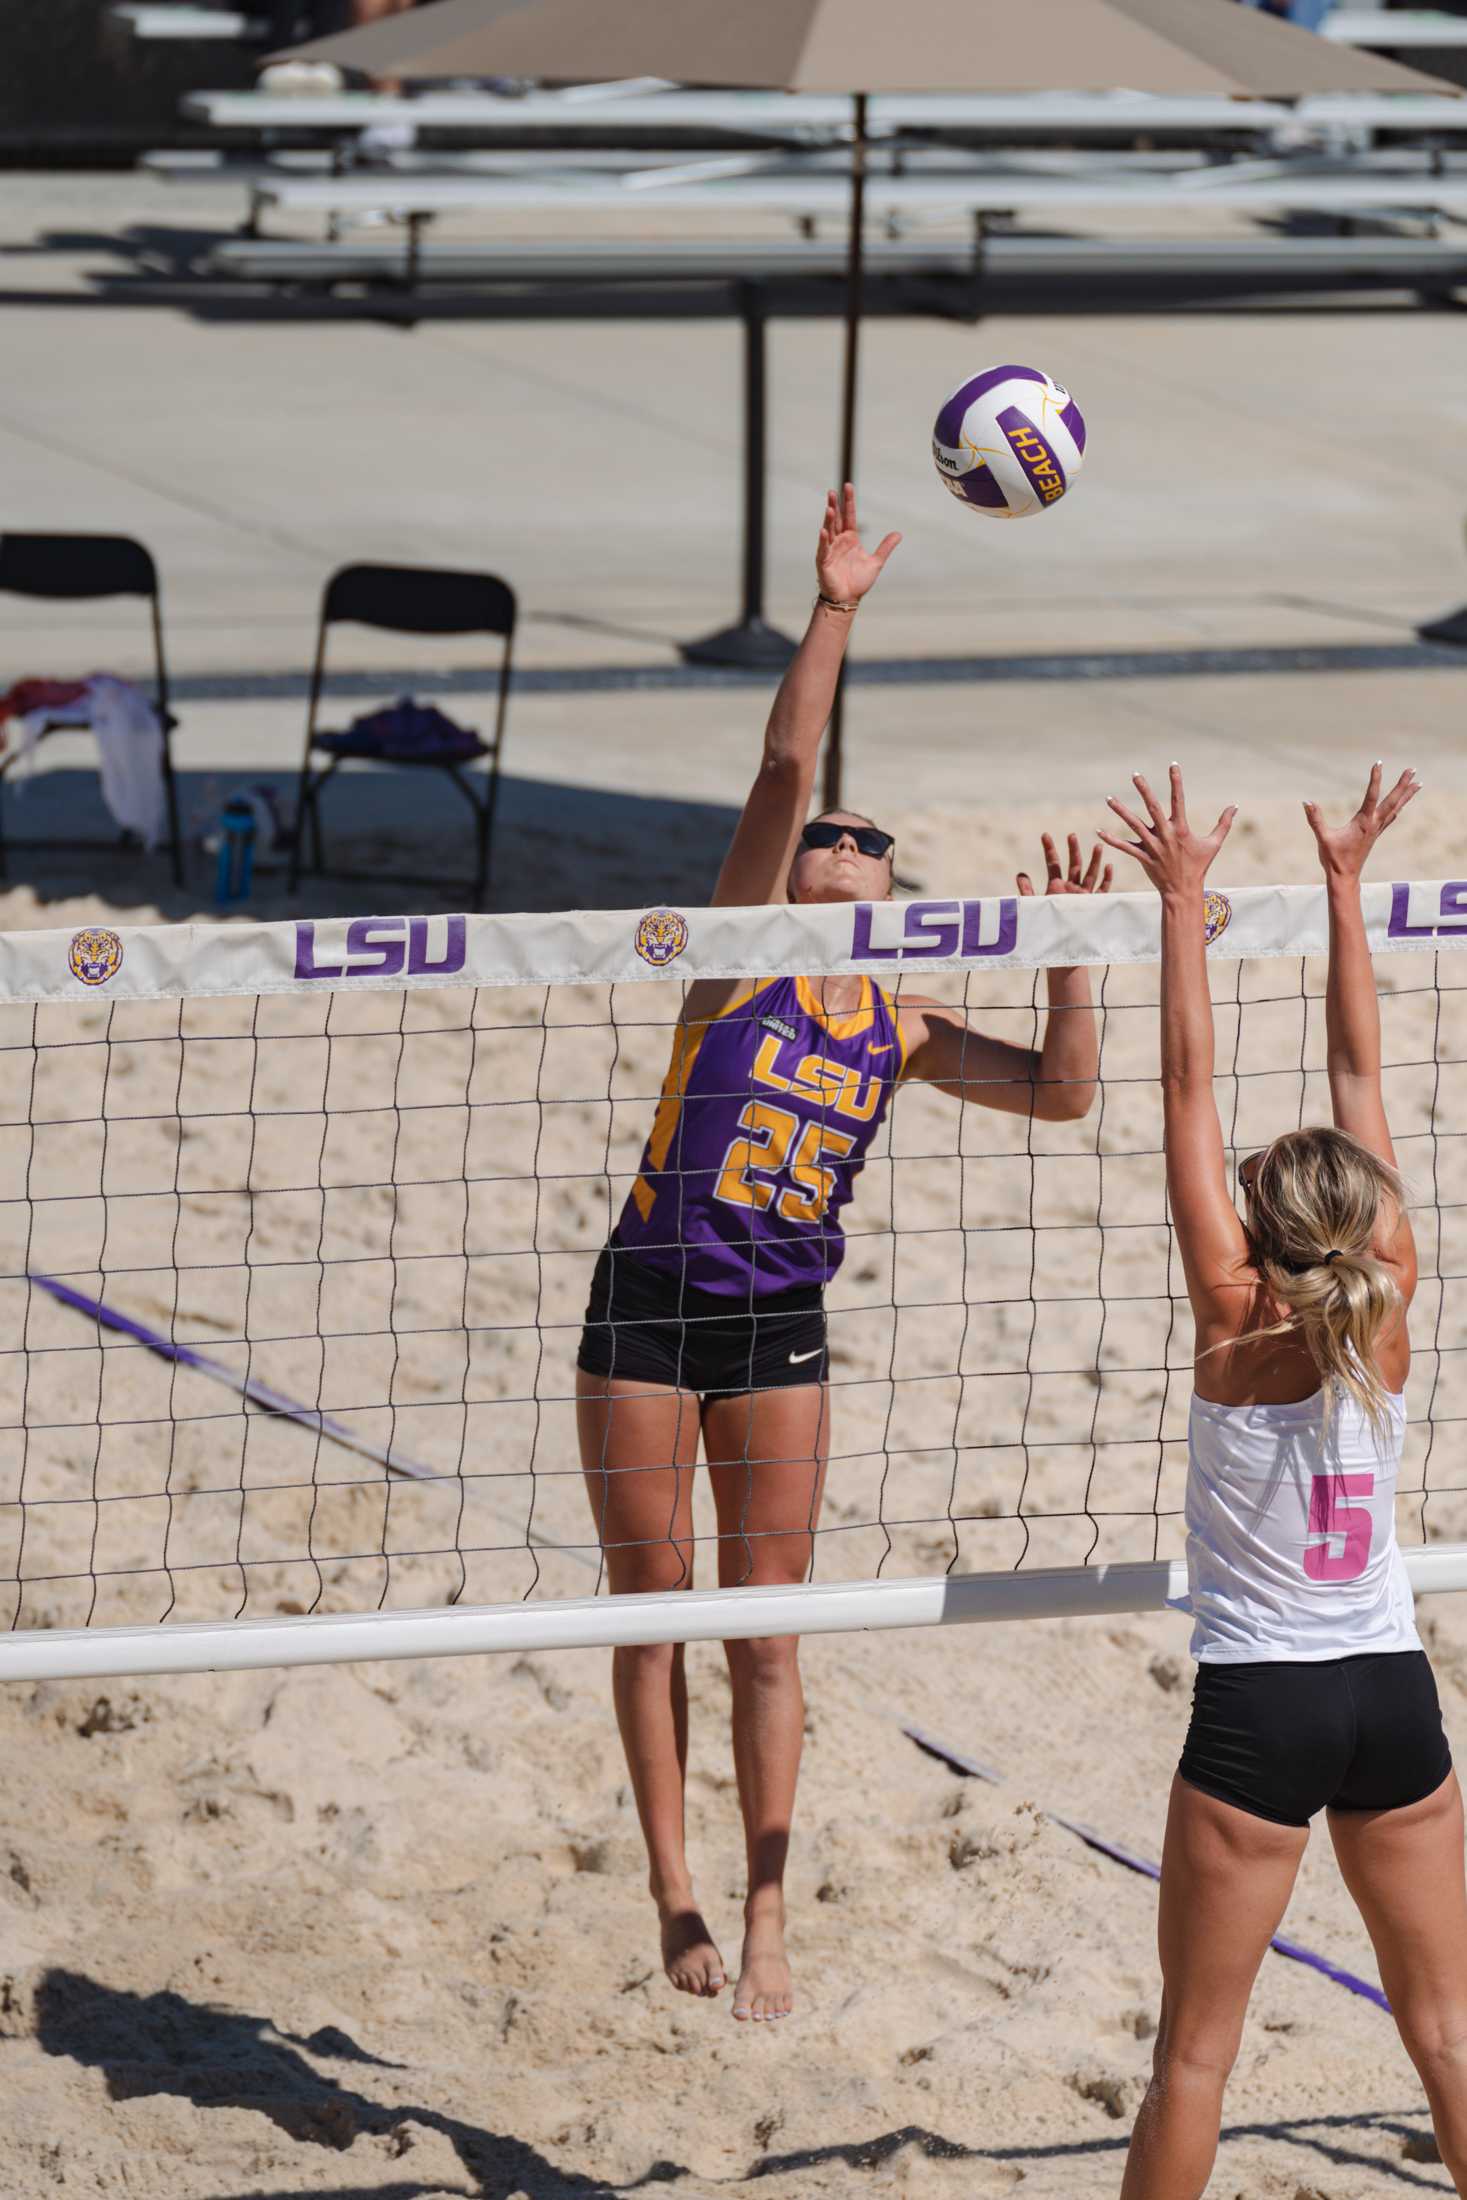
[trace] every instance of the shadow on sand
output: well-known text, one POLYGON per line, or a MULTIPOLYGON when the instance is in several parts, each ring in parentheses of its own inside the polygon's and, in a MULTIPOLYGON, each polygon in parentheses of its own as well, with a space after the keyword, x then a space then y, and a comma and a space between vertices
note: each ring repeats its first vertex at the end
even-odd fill
MULTIPOLYGON (((35 2033, 44 2052, 103 2072, 111 2101, 170 2094, 204 2111, 225 2108, 254 2110, 296 2142, 344 2152, 360 2135, 405 2133, 411 2125, 446 2137, 473 2182, 458 2188, 399 2179, 381 2186, 341 2185, 335 2200, 412 2200, 457 2189, 473 2200, 523 2193, 530 2200, 606 2200, 680 2180, 689 2173, 670 2163, 655 2163, 630 2185, 612 2185, 597 2177, 559 2169, 529 2143, 418 2104, 378 2102, 317 2067, 317 2059, 391 2072, 403 2067, 365 2052, 335 2027, 303 2039, 277 2030, 267 2018, 196 2003, 171 1990, 140 1996, 68 1970, 52 1969, 42 1977, 35 1996, 35 2033)), ((240 2200, 276 2200, 265 2190, 240 2200)), ((319 2200, 332 2197, 313 2186, 319 2200)))
MULTIPOLYGON (((528 2142, 417 2104, 377 2101, 317 2066, 321 2061, 398 2074, 404 2066, 371 2054, 334 2026, 303 2038, 279 2030, 265 2017, 198 2004, 171 1990, 139 1995, 58 1968, 43 1975, 35 1998, 35 2033, 44 2052, 102 2071, 114 2102, 168 2094, 201 2109, 252 2109, 298 2143, 344 2152, 360 2135, 405 2133, 410 2125, 445 2136, 472 2182, 461 2187, 398 2178, 384 2185, 313 2188, 320 2200, 427 2200, 427 2196, 460 2193, 468 2200, 613 2200, 683 2183, 693 2172, 661 2159, 625 2185, 557 2167, 528 2142)), ((1429 2133, 1423 2111, 1381 2111, 1226 2125, 1222 2142, 1259 2138, 1296 2150, 1316 2166, 1362 2170, 1423 2195, 1450 2191, 1444 2172, 1420 2162, 1429 2133), (1394 2162, 1379 2144, 1367 2153, 1360 2141, 1394 2142, 1394 2162)), ((1045 2163, 1109 2159, 1118 2171, 1128 2133, 1047 2144, 972 2146, 910 2124, 870 2138, 760 2157, 746 2171, 718 2181, 732 2187, 838 2166, 869 2175, 908 2149, 932 2162, 1045 2163)), ((237 2200, 285 2200, 285 2191, 257 2188, 237 2200)))
MULTIPOLYGON (((1375 2111, 1223 2126, 1220 2170, 1226 2172, 1226 2146, 1234 2140, 1260 2139, 1297 2150, 1317 2165, 1364 2170, 1414 2192, 1448 2194, 1453 2188, 1444 2171, 1418 2167, 1421 2147, 1430 2145, 1430 2127, 1423 2109, 1415 2111, 1375 2111), (1403 2159, 1394 2162, 1347 2142, 1378 2134, 1395 2143, 1403 2159)), ((878 2170, 905 2149, 934 2162, 968 2161, 1015 2165, 1113 2158, 1115 2183, 1119 2183, 1120 2163, 1130 2140, 1128 2127, 1110 2136, 1044 2144, 974 2147, 917 2126, 905 2126, 872 2139, 761 2157, 747 2172, 748 2181, 841 2165, 867 2172, 878 2170)))
MULTIPOLYGON (((540 780, 507 774, 502 778, 488 909, 529 912, 571 908, 641 908, 662 900, 700 906, 707 900, 737 818, 732 806, 540 780)), ((0 888, 25 886, 43 904, 97 894, 125 921, 180 921, 212 915, 213 861, 198 844, 229 793, 242 784, 274 787, 288 816, 296 797, 293 772, 242 769, 177 773, 180 815, 189 842, 185 886, 174 888, 165 852, 149 856, 118 847, 93 772, 68 769, 39 773, 6 806, 8 877, 0 888), (27 849, 24 840, 64 834, 95 837, 97 845, 84 851, 27 849)), ((472 850, 462 805, 442 784, 423 785, 424 775, 366 770, 340 776, 325 811, 329 861, 368 875, 355 879, 305 877, 295 898, 286 894, 283 868, 258 869, 252 899, 228 912, 255 921, 328 915, 409 914, 465 907, 453 875, 471 867, 472 850), (415 874, 407 884, 386 882, 382 871, 415 874)))

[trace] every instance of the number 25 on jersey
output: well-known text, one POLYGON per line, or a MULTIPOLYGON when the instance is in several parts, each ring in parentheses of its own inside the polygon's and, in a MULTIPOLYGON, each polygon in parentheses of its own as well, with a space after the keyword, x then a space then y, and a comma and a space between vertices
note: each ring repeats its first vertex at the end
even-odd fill
POLYGON ((784 1220, 815 1225, 823 1219, 836 1182, 833 1171, 821 1165, 824 1156, 841 1159, 851 1154, 857 1139, 763 1101, 750 1101, 737 1119, 744 1136, 731 1141, 724 1158, 714 1196, 730 1204, 767 1210, 777 1199, 776 1211, 784 1220), (767 1180, 784 1174, 792 1181, 783 1190, 767 1180))

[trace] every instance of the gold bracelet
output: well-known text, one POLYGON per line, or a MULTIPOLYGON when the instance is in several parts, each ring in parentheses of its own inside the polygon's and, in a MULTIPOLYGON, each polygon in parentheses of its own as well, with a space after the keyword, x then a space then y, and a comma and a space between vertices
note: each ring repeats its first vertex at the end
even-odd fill
POLYGON ((822 592, 818 592, 816 601, 818 605, 846 615, 853 615, 859 607, 860 598, 845 602, 829 597, 822 592))

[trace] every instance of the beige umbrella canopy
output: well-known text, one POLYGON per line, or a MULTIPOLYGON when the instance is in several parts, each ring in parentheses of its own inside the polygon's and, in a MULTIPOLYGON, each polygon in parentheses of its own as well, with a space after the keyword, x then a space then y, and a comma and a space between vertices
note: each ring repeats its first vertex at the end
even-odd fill
POLYGON ((1320 38, 1232 0, 901 0, 652 0, 433 0, 433 4, 294 49, 299 56, 399 77, 504 76, 574 81, 646 75, 694 85, 853 93, 1126 89, 1172 95, 1291 97, 1334 92, 1443 92, 1442 82, 1370 53, 1320 38))
MULTIPOLYGON (((840 479, 853 476, 860 320, 862 315, 867 99, 872 93, 1087 91, 1119 88, 1162 95, 1288 98, 1324 93, 1455 93, 1459 87, 1303 30, 1234 0, 636 0, 431 0, 431 4, 293 50, 296 55, 389 77, 519 77, 570 82, 649 76, 695 85, 851 94, 853 98, 852 188, 840 479)), ((840 802, 843 691, 838 693, 827 746, 824 798, 828 807, 840 802)))

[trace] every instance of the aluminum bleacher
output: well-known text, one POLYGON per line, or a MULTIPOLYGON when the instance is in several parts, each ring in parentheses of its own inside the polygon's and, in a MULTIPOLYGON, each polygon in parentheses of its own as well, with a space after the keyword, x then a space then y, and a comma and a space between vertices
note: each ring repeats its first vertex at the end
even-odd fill
MULTIPOLYGON (((849 134, 852 102, 843 95, 691 92, 631 92, 610 106, 562 94, 532 93, 515 98, 482 91, 433 91, 410 96, 357 92, 285 94, 200 90, 184 96, 184 117, 221 133, 263 138, 291 131, 347 136, 377 122, 410 122, 421 128, 469 132, 487 142, 506 131, 545 131, 558 135, 600 130, 705 132, 711 137, 849 134)), ((1308 132, 1331 133, 1384 129, 1414 132, 1467 132, 1467 100, 1427 95, 1324 95, 1291 103, 1205 97, 1174 98, 1119 92, 1022 95, 874 95, 869 103, 868 133, 874 138, 895 132, 944 132, 1018 142, 1223 135, 1242 140, 1285 126, 1308 132)))
POLYGON ((129 0, 108 10, 109 18, 140 41, 153 42, 222 43, 260 43, 269 37, 273 28, 270 17, 262 11, 252 13, 224 6, 188 5, 185 0, 129 0))

